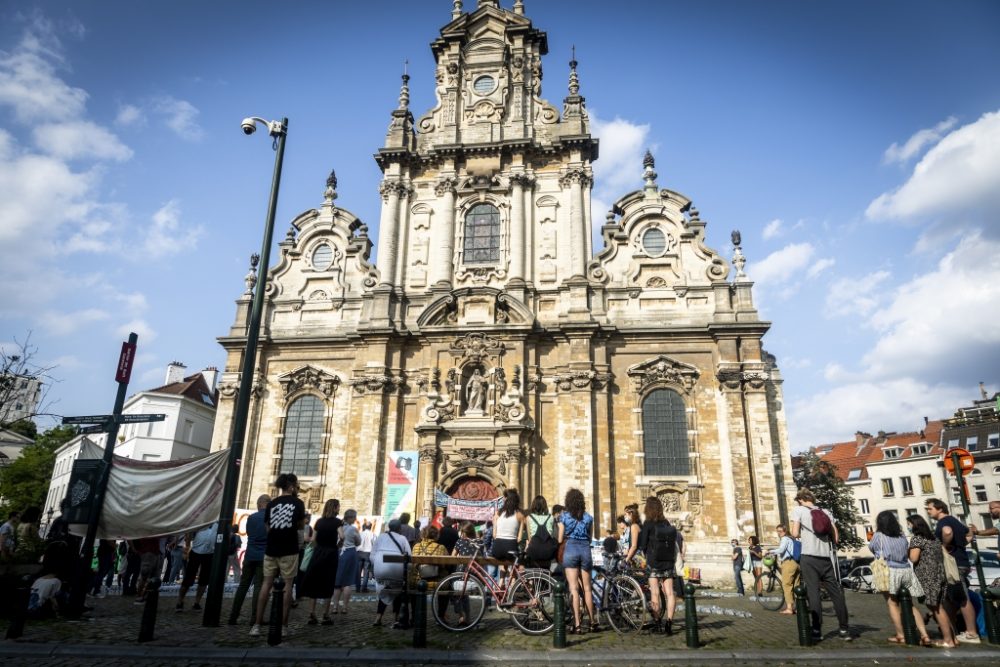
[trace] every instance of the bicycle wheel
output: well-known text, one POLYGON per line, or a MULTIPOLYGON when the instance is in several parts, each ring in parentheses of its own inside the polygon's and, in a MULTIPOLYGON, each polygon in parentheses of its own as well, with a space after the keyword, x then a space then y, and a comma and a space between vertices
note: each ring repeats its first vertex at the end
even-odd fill
POLYGON ((471 575, 465 580, 465 573, 460 572, 448 575, 438 583, 433 595, 431 606, 436 622, 447 630, 461 632, 471 629, 482 619, 486 609, 487 594, 484 584, 477 578, 471 575))
POLYGON ((538 571, 528 571, 521 575, 514 583, 504 603, 515 625, 525 634, 536 635, 547 633, 554 626, 554 603, 552 595, 555 581, 549 574, 538 571))
POLYGON ((645 624, 647 607, 643 590, 637 581, 628 575, 618 575, 605 582, 607 589, 606 605, 603 611, 610 626, 619 634, 626 634, 640 631, 645 624))
MULTIPOLYGON (((757 600, 762 607, 770 611, 778 611, 784 604, 784 595, 780 579, 777 573, 773 571, 769 571, 764 573, 758 578, 761 592, 757 596, 757 600)), ((757 583, 755 580, 755 591, 757 588, 757 583)))

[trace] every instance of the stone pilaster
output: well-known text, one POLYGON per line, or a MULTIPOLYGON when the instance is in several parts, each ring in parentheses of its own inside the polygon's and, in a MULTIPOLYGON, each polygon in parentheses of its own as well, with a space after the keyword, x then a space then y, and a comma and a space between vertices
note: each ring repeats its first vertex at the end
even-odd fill
POLYGON ((398 225, 400 196, 404 189, 401 183, 387 180, 380 185, 380 192, 383 201, 380 218, 379 229, 378 262, 381 273, 381 284, 390 286, 394 286, 397 282, 396 268, 398 255, 399 234, 398 225))
POLYGON ((450 287, 453 283, 454 265, 455 227, 456 223, 455 191, 456 183, 455 179, 444 178, 436 185, 435 192, 441 202, 443 218, 440 224, 435 225, 432 230, 433 248, 433 259, 431 266, 430 284, 450 287))

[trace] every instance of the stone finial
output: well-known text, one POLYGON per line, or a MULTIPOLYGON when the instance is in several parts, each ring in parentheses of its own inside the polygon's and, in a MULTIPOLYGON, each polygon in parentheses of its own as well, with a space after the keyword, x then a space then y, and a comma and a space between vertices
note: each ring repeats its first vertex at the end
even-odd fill
POLYGON ((522 15, 524 14, 524 5, 523 0, 515 0, 513 7, 513 11, 515 14, 522 15))
POLYGON ((738 230, 734 230, 731 234, 731 240, 734 247, 733 258, 733 264, 737 270, 735 278, 739 282, 747 279, 747 275, 744 271, 746 260, 742 252, 741 245, 741 235, 738 230))
POLYGON ((606 225, 615 225, 615 214, 614 210, 609 210, 606 215, 606 225))
POLYGON ((463 4, 462 0, 453 0, 452 18, 453 20, 458 18, 462 15, 463 11, 463 4))
POLYGON ((257 280, 257 267, 260 258, 258 254, 255 253, 250 256, 250 267, 244 279, 246 290, 243 296, 252 296, 257 280))
POLYGON ((286 233, 285 238, 285 242, 294 244, 296 238, 296 234, 294 226, 290 226, 286 233))
POLYGON ((578 96, 580 87, 577 71, 578 63, 575 58, 575 44, 572 48, 572 52, 571 61, 569 62, 570 70, 569 82, 568 89, 571 96, 578 96))
POLYGON ((408 84, 410 77, 406 72, 408 63, 408 61, 404 61, 404 72, 402 76, 402 82, 399 97, 399 110, 407 110, 408 108, 410 97, 408 84))
POLYGON ((657 174, 654 169, 655 161, 651 151, 647 150, 643 159, 643 177, 645 181, 645 189, 655 191, 657 188, 656 182, 657 174))
POLYGON ((324 202, 331 206, 338 195, 337 190, 338 180, 335 173, 335 170, 332 169, 326 181, 326 187, 324 193, 324 202))

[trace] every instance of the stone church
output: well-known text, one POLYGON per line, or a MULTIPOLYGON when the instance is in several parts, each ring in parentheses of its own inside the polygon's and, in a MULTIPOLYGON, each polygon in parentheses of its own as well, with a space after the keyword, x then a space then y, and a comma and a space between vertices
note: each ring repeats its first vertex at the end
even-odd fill
MULTIPOLYGON (((371 262, 370 228, 338 204, 337 179, 331 173, 321 206, 296 216, 268 275, 265 313, 238 500, 244 508, 282 472, 296 472, 312 509, 333 496, 362 513, 379 514, 385 502, 387 454, 393 450, 419 451, 416 514, 431 515, 436 490, 463 499, 491 498, 514 486, 527 504, 536 493, 560 504, 568 488, 581 488, 602 535, 626 505, 656 494, 688 537, 692 554, 725 553, 730 538, 766 533, 786 517, 793 491, 780 373, 760 342, 770 326, 756 314, 736 231, 732 264, 704 243, 706 223, 688 197, 658 184, 652 155, 636 166, 636 191, 625 194, 606 212, 591 211, 592 165, 599 155, 574 62, 569 62, 567 91, 560 108, 543 98, 543 57, 547 52, 547 34, 533 25, 520 0, 507 10, 495 0, 481 0, 471 12, 455 1, 452 18, 432 43, 436 105, 418 118, 410 110, 407 75, 377 160, 382 172, 377 262, 371 262), (593 216, 603 216, 600 249, 592 248, 593 216)), ((253 289, 252 273, 231 330, 219 340, 228 353, 213 448, 227 447, 253 289)))

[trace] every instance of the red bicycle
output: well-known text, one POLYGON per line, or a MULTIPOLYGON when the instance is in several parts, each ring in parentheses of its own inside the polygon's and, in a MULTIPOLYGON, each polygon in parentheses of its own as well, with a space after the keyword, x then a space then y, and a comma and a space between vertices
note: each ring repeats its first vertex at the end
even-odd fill
POLYGON ((539 635, 550 631, 554 624, 554 604, 552 595, 555 581, 547 571, 539 569, 525 569, 519 565, 521 558, 520 552, 509 568, 509 573, 502 583, 497 582, 477 560, 482 550, 482 544, 477 544, 476 550, 463 571, 448 575, 439 582, 433 594, 432 607, 435 619, 439 625, 451 631, 462 632, 475 627, 485 614, 490 598, 494 600, 498 611, 509 614, 514 624, 525 634, 539 635))

